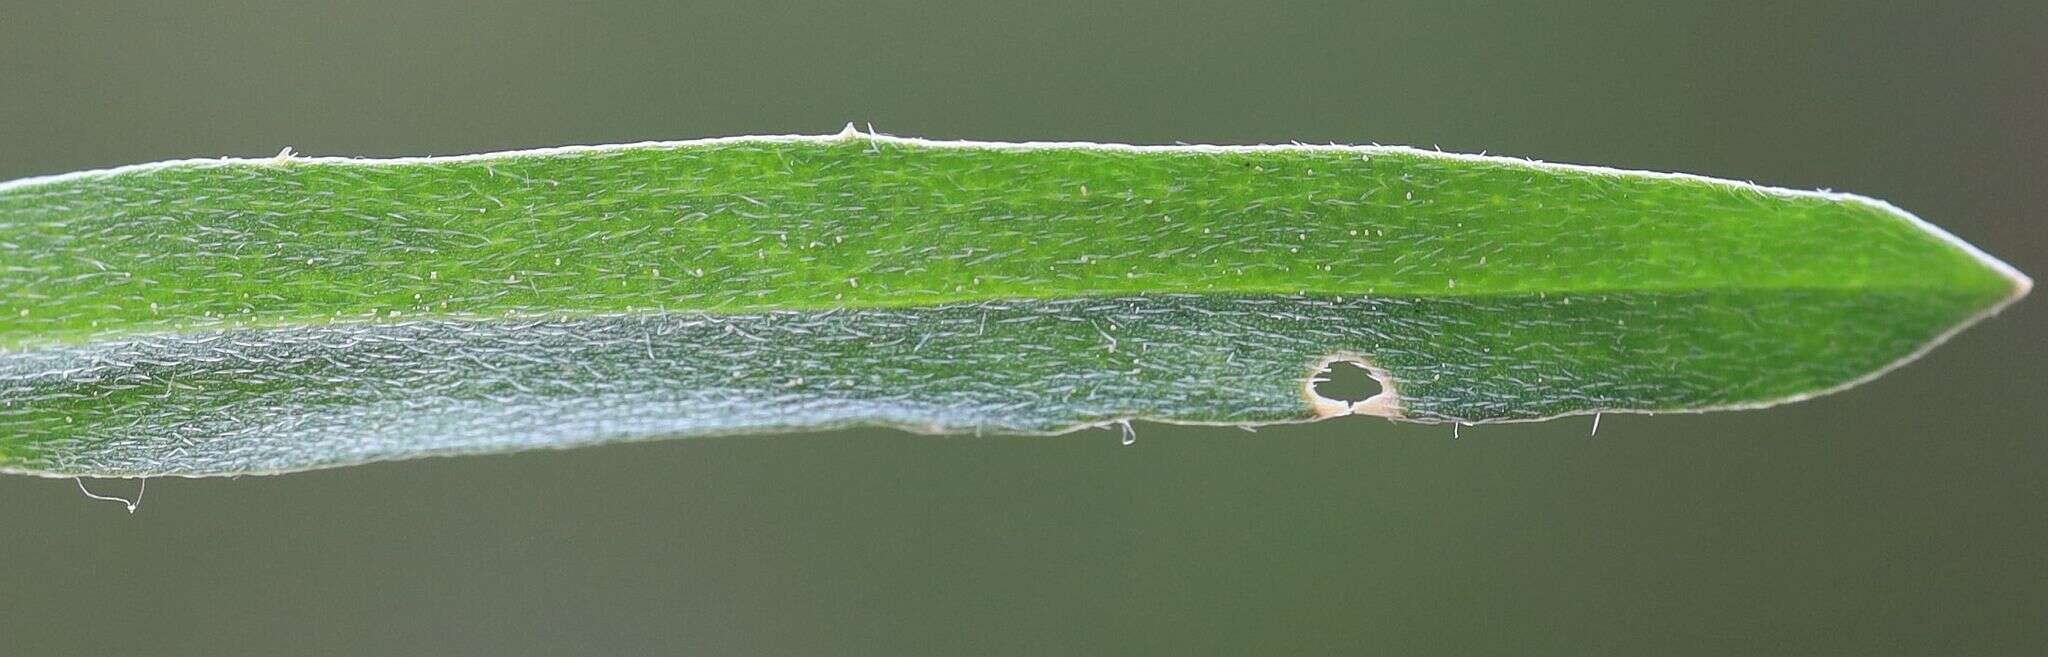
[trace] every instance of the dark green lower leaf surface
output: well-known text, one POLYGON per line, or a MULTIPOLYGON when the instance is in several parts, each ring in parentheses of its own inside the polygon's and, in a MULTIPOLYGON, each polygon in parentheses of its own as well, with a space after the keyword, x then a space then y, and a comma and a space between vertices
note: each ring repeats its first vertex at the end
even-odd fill
POLYGON ((1232 424, 1301 421, 1350 409, 1318 411, 1308 380, 1328 357, 1357 357, 1386 376, 1374 413, 1421 421, 1521 420, 1600 411, 1696 410, 1764 405, 1846 385, 1910 355, 1947 327, 1955 311, 1983 300, 1907 295, 1785 291, 1769 293, 1622 294, 1546 299, 1525 296, 1430 299, 1163 296, 990 303, 922 309, 789 312, 743 315, 680 314, 471 322, 429 321, 162 336, 0 356, 0 430, 18 438, 3 444, 8 468, 58 474, 132 475, 276 472, 421 455, 501 451, 677 436, 802 430, 872 422, 931 432, 1057 432, 1130 418, 1232 424))

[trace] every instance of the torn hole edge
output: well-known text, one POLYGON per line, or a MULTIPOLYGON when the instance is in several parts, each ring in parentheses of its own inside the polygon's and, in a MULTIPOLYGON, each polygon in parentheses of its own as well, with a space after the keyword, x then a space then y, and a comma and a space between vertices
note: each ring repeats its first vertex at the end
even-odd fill
POLYGON ((1302 394, 1316 420, 1351 415, 1364 415, 1394 419, 1404 419, 1398 384, 1389 372, 1375 364, 1366 356, 1350 353, 1340 353, 1326 356, 1314 362, 1302 383, 1302 394), (1321 395, 1314 386, 1330 368, 1339 363, 1349 363, 1364 369, 1381 388, 1380 392, 1357 402, 1347 402, 1321 395))

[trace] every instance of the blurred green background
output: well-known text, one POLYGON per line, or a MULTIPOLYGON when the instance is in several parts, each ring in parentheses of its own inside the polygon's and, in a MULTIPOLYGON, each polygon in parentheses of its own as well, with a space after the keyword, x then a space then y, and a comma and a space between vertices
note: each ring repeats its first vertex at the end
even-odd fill
MULTIPOLYGON (((70 481, 0 477, 0 653, 12 655, 1027 654, 2044 654, 2048 620, 2048 393, 2047 303, 2032 298, 1882 381, 1823 399, 1768 411, 1668 417, 1608 416, 1596 437, 1585 419, 1452 430, 1355 419, 1259 431, 1142 425, 1132 448, 1106 430, 1053 438, 938 438, 883 431, 646 443, 557 452, 402 462, 278 477, 153 481, 140 514, 82 497, 70 481)), ((901 135, 1002 140, 1061 139, 1155 143, 1378 142, 1713 175, 1872 194, 1911 209, 2037 276, 2048 274, 2048 3, 1868 2, 1271 2, 614 2, 0 2, 0 179, 178 157, 276 154, 393 156, 758 133, 832 133, 849 120, 901 135)))

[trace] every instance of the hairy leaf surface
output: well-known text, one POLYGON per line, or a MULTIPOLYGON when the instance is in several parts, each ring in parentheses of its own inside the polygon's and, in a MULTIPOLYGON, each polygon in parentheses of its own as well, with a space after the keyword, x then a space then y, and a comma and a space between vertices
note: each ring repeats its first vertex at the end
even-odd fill
POLYGON ((1595 412, 1662 412, 1758 407, 1841 389, 1898 365, 2025 293, 2026 277, 1907 213, 1859 196, 1774 189, 1734 182, 1382 147, 1173 147, 935 142, 847 133, 829 137, 758 137, 397 160, 299 158, 181 161, 0 183, 0 470, 56 475, 202 475, 280 472, 424 455, 499 451, 654 438, 883 424, 922 431, 1048 433, 1133 419, 1249 425, 1361 413, 1422 422, 1516 421, 1595 412), (1367 365, 1385 391, 1355 405, 1317 395, 1309 380, 1334 359, 1367 365))

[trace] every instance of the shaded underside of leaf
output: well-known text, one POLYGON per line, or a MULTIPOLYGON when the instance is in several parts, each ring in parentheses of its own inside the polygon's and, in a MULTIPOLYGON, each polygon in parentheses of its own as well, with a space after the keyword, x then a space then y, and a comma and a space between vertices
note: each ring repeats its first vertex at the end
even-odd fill
POLYGON ((0 184, 0 470, 48 474, 191 475, 279 472, 423 455, 560 447, 621 440, 883 424, 930 432, 1051 433, 1135 418, 1244 425, 1311 419, 1354 410, 1315 396, 1307 380, 1333 356, 1370 363, 1388 391, 1366 412, 1425 422, 1523 420, 1602 411, 1683 411, 1762 406, 1842 388, 1900 363, 2026 291, 2025 277, 1896 209, 1858 197, 1767 189, 1739 183, 1381 148, 1260 148, 962 144, 847 135, 831 138, 755 138, 407 160, 279 159, 181 162, 0 184))

